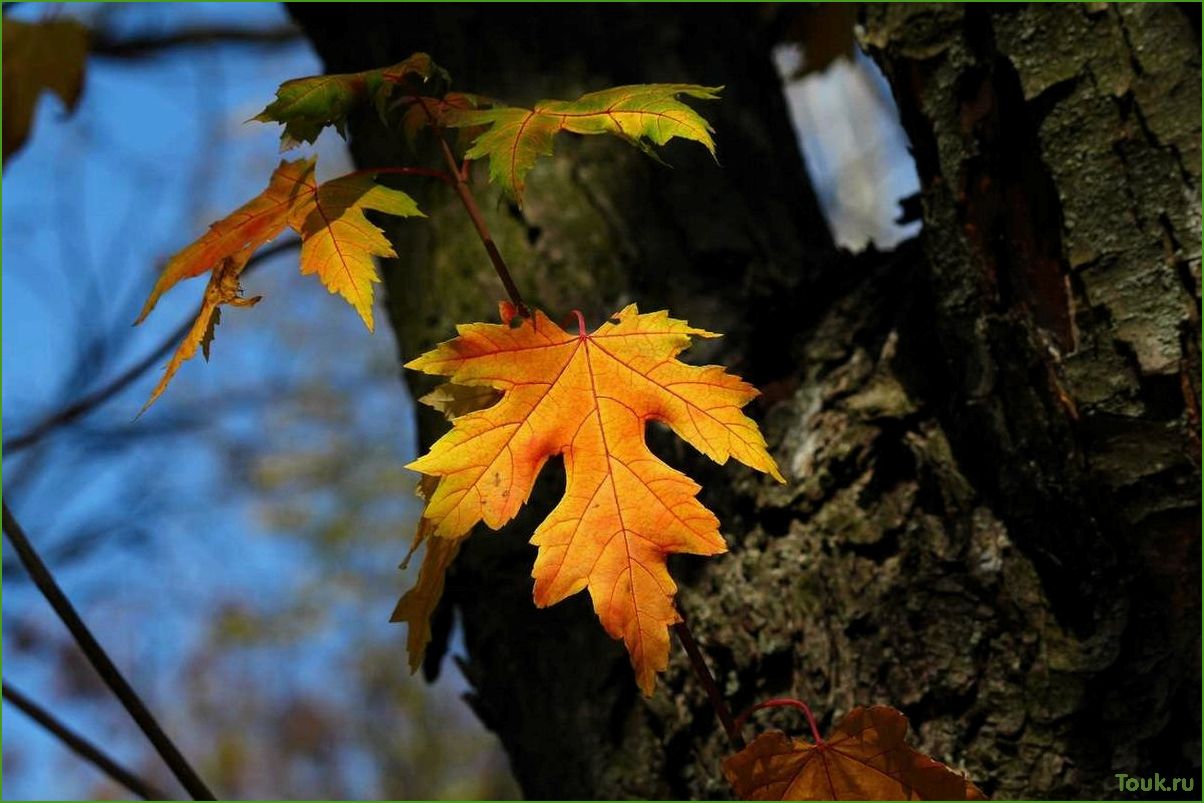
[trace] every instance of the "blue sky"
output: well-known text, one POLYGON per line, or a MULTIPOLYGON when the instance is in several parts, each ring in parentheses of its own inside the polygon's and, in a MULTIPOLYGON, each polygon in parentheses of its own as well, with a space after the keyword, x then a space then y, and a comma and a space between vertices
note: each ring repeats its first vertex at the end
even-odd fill
MULTIPOLYGON (((238 473, 257 470, 264 449, 287 455, 295 439, 344 438, 378 462, 401 466, 414 456, 412 413, 388 327, 370 335, 349 306, 297 272, 295 252, 264 265, 246 280, 248 293, 266 296, 254 310, 229 310, 218 331, 211 363, 187 363, 161 401, 142 418, 132 421, 159 375, 153 370, 81 423, 76 434, 4 460, 5 497, 36 542, 46 549, 92 526, 104 529, 101 545, 83 561, 63 561, 58 578, 111 653, 189 753, 192 725, 175 697, 184 662, 206 634, 216 608, 234 603, 270 613, 312 587, 330 584, 323 624, 289 654, 288 685, 321 685, 342 661, 344 623, 369 621, 380 639, 396 641, 398 673, 404 673, 404 627, 386 621, 407 580, 394 569, 409 539, 402 531, 392 543, 373 541, 348 551, 349 569, 363 565, 375 571, 352 602, 341 596, 306 544, 283 536, 264 503, 240 485, 238 473), (320 398, 323 390, 356 395, 342 434, 306 422, 291 424, 284 399, 320 398), (129 439, 121 449, 87 446, 91 433, 129 439)), ((259 191, 279 159, 277 127, 244 122, 263 107, 283 80, 322 71, 306 42, 265 52, 238 45, 186 50, 138 60, 90 59, 81 105, 68 117, 55 97, 43 97, 30 141, 5 167, 3 182, 3 424, 9 438, 60 404, 138 360, 196 309, 205 280, 188 281, 167 295, 142 327, 129 327, 161 261, 204 231, 208 224, 259 191), (102 335, 103 350, 80 353, 89 333, 102 335)), ((40 652, 13 648, 14 622, 54 635, 59 627, 29 584, 4 583, 4 676, 134 767, 146 762, 142 739, 109 699, 79 700, 67 694, 40 652)), ((94 795, 98 777, 23 716, 4 706, 5 798, 82 798, 94 795)), ((271 28, 288 22, 279 4, 214 4, 54 7, 26 3, 6 13, 29 20, 52 14, 102 15, 113 34, 160 32, 203 22, 271 28)), ((320 178, 350 170, 344 142, 329 133, 318 144, 320 178)), ((412 522, 417 507, 405 477, 380 517, 412 522)), ((450 700, 464 688, 453 668, 431 693, 450 700)), ((372 777, 366 773, 361 794, 373 795, 372 777)), ((309 504, 321 516, 323 500, 309 504)))

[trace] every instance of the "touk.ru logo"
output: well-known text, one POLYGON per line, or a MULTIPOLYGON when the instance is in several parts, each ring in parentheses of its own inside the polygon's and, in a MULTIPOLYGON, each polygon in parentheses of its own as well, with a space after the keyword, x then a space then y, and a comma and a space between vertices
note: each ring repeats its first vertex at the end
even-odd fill
POLYGON ((1122 773, 1117 773, 1118 790, 1122 792, 1165 792, 1194 791, 1194 778, 1165 778, 1157 773, 1150 777, 1140 777, 1132 776, 1122 773))

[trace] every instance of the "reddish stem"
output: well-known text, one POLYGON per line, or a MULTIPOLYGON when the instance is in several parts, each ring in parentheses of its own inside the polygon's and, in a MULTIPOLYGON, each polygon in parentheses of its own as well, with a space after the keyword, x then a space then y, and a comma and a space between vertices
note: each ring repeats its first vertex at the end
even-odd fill
POLYGON ((803 712, 810 726, 816 747, 826 744, 820 734, 816 720, 810 708, 805 702, 791 698, 774 698, 754 705, 742 713, 736 721, 736 728, 742 729, 748 718, 754 711, 778 707, 791 707, 803 712))
POLYGON ((468 214, 497 274, 519 315, 525 318, 530 317, 530 313, 522 298, 505 262, 495 244, 469 186, 466 175, 462 173, 437 121, 435 116, 421 96, 415 96, 415 100, 421 105, 440 144, 449 174, 454 177, 454 186, 463 206, 468 214))
POLYGON ((580 310, 575 309, 571 311, 576 317, 579 328, 579 335, 582 339, 587 337, 586 324, 583 314, 580 310))

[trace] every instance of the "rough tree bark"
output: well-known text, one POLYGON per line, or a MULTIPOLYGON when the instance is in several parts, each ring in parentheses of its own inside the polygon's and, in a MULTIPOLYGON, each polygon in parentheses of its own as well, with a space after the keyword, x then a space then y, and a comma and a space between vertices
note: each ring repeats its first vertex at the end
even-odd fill
MULTIPOLYGON (((1174 6, 866 7, 863 40, 890 77, 923 179, 924 234, 891 254, 852 256, 835 251, 808 186, 771 62, 765 12, 754 7, 554 7, 386 6, 326 8, 304 4, 292 8, 332 72, 379 66, 424 49, 449 69, 459 87, 518 101, 563 97, 613 84, 658 81, 726 84, 723 100, 704 109, 717 128, 721 167, 691 146, 669 148, 670 171, 617 141, 566 139, 532 175, 522 211, 484 190, 482 207, 525 295, 556 317, 578 307, 594 322, 632 299, 729 336, 693 350, 695 360, 728 364, 765 390, 757 414, 790 482, 783 488, 738 467, 714 467, 658 434, 653 447, 704 482, 704 502, 718 513, 732 553, 714 560, 674 560, 681 606, 735 709, 780 693, 807 699, 827 723, 856 703, 891 702, 910 716, 921 748, 969 773, 994 796, 1070 797, 1115 795, 1114 772, 1199 775, 1200 22, 1174 6)), ((473 707, 502 740, 528 797, 726 797, 718 766, 728 746, 679 650, 653 699, 639 697, 621 646, 605 637, 583 595, 546 611, 532 607, 529 534, 561 482, 553 465, 532 509, 502 533, 476 533, 451 572, 440 630, 447 637, 453 609, 463 623, 473 707)), ((405 358, 451 335, 455 322, 488 319, 502 290, 451 194, 413 186, 431 220, 392 229, 401 260, 384 268, 390 320, 405 358)), ((362 166, 412 160, 368 114, 352 123, 351 149, 362 166)), ((445 425, 420 411, 421 442, 426 446, 445 425)), ((427 670, 437 670, 444 645, 433 644, 427 670)))

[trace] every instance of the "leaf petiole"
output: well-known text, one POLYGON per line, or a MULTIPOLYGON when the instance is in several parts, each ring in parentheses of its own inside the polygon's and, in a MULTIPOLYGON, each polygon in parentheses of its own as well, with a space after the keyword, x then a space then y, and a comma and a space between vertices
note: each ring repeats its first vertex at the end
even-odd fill
POLYGON ((736 720, 736 730, 741 730, 751 714, 758 710, 780 707, 790 707, 802 711, 808 721, 814 740, 815 747, 823 747, 825 743, 821 735, 815 718, 810 708, 805 702, 792 698, 774 698, 754 705, 743 712, 736 720))

